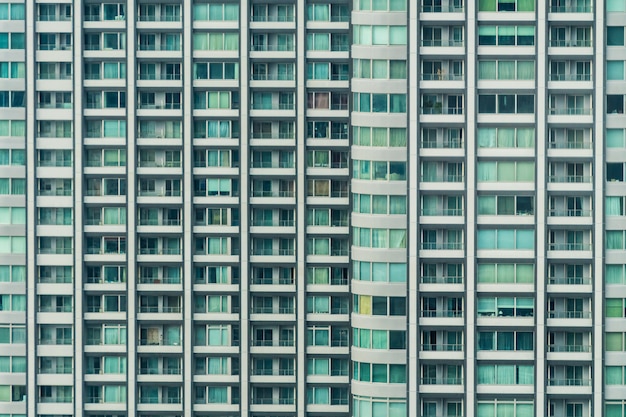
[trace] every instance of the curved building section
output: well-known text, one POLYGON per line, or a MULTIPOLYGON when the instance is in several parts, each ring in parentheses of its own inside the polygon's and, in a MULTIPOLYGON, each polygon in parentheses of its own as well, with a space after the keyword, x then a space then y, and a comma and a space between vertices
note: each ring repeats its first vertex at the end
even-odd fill
POLYGON ((353 337, 352 355, 353 369, 352 391, 353 397, 353 415, 361 417, 406 416, 406 313, 407 181, 407 7, 405 0, 388 0, 383 9, 378 1, 373 11, 370 2, 356 2, 352 15, 353 31, 352 57, 353 61, 353 111, 352 115, 353 137, 351 152, 353 167, 351 187, 353 201, 352 224, 353 279, 352 283, 353 305, 352 317, 353 337))

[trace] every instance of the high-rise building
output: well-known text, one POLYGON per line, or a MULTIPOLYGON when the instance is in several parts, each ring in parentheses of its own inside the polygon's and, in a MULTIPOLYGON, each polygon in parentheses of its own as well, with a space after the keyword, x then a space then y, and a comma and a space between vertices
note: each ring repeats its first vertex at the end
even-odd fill
POLYGON ((618 417, 626 416, 626 87, 626 0, 33 0, 0 0, 0 417, 618 417))

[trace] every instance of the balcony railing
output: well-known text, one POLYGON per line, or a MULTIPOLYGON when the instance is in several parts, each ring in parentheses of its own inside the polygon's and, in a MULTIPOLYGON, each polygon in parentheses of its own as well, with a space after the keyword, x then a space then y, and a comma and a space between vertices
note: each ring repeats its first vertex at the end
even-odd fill
POLYGON ((65 338, 49 339, 45 339, 43 338, 38 341, 40 345, 72 345, 73 343, 73 339, 71 338, 65 338))
POLYGON ((287 74, 275 73, 253 73, 251 76, 251 80, 258 81, 291 81, 295 80, 295 75, 291 73, 287 74))
POLYGON ((427 81, 432 81, 436 80, 443 81, 445 80, 450 81, 462 81, 464 78, 463 74, 454 74, 442 72, 438 73, 422 73, 422 80, 427 81))
POLYGON ((463 115, 463 107, 451 107, 435 106, 432 107, 421 107, 422 114, 433 115, 437 114, 458 115, 463 115))
POLYGON ((421 180, 424 182, 450 182, 454 183, 463 182, 464 178, 464 174, 438 174, 436 175, 421 176, 421 180))
POLYGON ((463 6, 449 5, 433 5, 435 6, 427 5, 423 5, 422 8, 422 12, 431 13, 456 13, 463 12, 463 6))
POLYGON ((139 248, 139 252, 138 250, 139 255, 180 255, 182 251, 181 250, 180 248, 165 248, 161 249, 149 248, 139 248))
POLYGON ((561 251, 587 251, 591 250, 592 246, 591 244, 577 243, 548 243, 548 250, 561 251))
POLYGON ((462 47, 465 43, 461 40, 456 40, 450 39, 446 40, 436 39, 432 40, 422 39, 421 45, 425 47, 462 47))
POLYGON ((252 197, 294 197, 295 193, 294 191, 276 191, 256 190, 252 190, 252 197))
POLYGON ((252 399, 251 403, 257 405, 289 405, 294 404, 294 398, 280 398, 276 400, 272 398, 252 398, 252 399))
POLYGON ((139 374, 146 375, 180 375, 182 372, 181 368, 164 368, 160 369, 157 367, 150 367, 146 368, 139 368, 139 374))
POLYGON ((591 386, 591 379, 585 378, 548 378, 548 386, 591 386))
POLYGON ((591 79, 591 75, 589 74, 550 74, 550 80, 555 81, 590 81, 591 79))
POLYGON ((548 318, 590 318, 592 317, 592 313, 589 311, 548 311, 548 318))
POLYGON ((562 140, 564 141, 549 141, 549 149, 589 149, 593 146, 590 142, 576 141, 568 141, 562 140))
POLYGON ((138 79, 141 80, 180 80, 181 78, 181 74, 179 73, 168 74, 140 73, 138 79))
POLYGON ((140 306, 139 308, 139 312, 144 313, 179 313, 183 310, 181 306, 140 306))
POLYGON ((421 245, 421 249, 428 250, 463 250, 463 242, 423 242, 421 245))
POLYGON ((181 103, 174 103, 152 104, 142 104, 140 103, 138 107, 140 109, 164 109, 168 110, 177 109, 181 109, 181 103))
POLYGON ((258 51, 265 52, 269 51, 288 52, 294 52, 295 48, 293 44, 283 45, 285 44, 252 44, 251 51, 258 51))
POLYGON ((592 281, 590 277, 548 277, 548 283, 555 285, 589 285, 592 281))
POLYGON ((142 284, 179 284, 182 282, 181 281, 180 277, 156 277, 140 276, 139 279, 139 283, 142 284))
POLYGON ((253 278, 252 283, 254 285, 293 285, 294 283, 292 279, 290 278, 276 278, 268 277, 266 278, 253 278))
POLYGON ((438 378, 436 377, 426 377, 421 379, 421 384, 426 385, 462 385, 464 381, 463 378, 447 377, 438 378))
POLYGON ((549 175, 549 183, 590 183, 592 180, 592 176, 586 175, 549 175))
POLYGON ((140 396, 139 399, 139 403, 142 404, 179 404, 181 403, 181 399, 180 397, 166 398, 161 398, 160 401, 158 396, 150 396, 148 397, 144 396, 140 396))
POLYGON ((294 249, 252 249, 251 251, 251 255, 256 256, 292 256, 296 253, 294 249))
POLYGON ((574 352, 578 353, 585 352, 591 352, 591 345, 558 345, 552 344, 554 345, 548 345, 548 352, 574 352))
POLYGON ((43 190, 39 189, 38 195, 43 196, 71 196, 72 194, 72 190, 70 189, 61 189, 47 190, 43 190))
POLYGON ((590 108, 550 108, 550 114, 553 115, 591 115, 592 113, 592 109, 590 108))
POLYGON ((281 161, 277 162, 267 161, 253 161, 251 165, 252 168, 293 168, 294 166, 294 162, 292 161, 281 161))
POLYGON ((282 339, 277 342, 276 344, 273 340, 252 340, 252 346, 262 346, 266 347, 275 346, 290 347, 294 346, 294 340, 292 339, 282 339))
POLYGON ((294 369, 292 368, 281 368, 277 370, 271 369, 253 369, 252 371, 252 375, 267 376, 291 376, 295 374, 294 369))
POLYGON ((171 340, 163 339, 165 340, 144 339, 140 339, 138 343, 142 346, 179 346, 181 345, 180 340, 171 340))
POLYGON ((421 317, 425 317, 429 318, 436 317, 463 317, 463 311, 457 310, 422 310, 421 313, 421 317))
POLYGON ((463 351, 465 345, 461 344, 422 344, 422 350, 425 351, 463 351))
POLYGON ((181 224, 181 220, 179 219, 140 219, 138 223, 139 225, 144 226, 180 226, 181 224))
POLYGON ((591 40, 581 39, 574 39, 570 40, 550 40, 550 46, 553 47, 590 47, 592 44, 591 40))
POLYGON ((551 6, 550 12, 555 13, 591 13, 592 9, 591 5, 565 5, 563 6, 551 6))
POLYGON ((294 22, 295 18, 293 14, 285 15, 272 14, 270 15, 251 15, 251 22, 294 22))
POLYGON ((276 310, 272 307, 267 307, 264 306, 260 307, 256 307, 252 308, 252 313, 255 314, 294 314, 295 310, 293 307, 289 307, 279 308, 275 311, 276 310))
POLYGON ((462 210, 464 209, 452 209, 436 208, 434 209, 422 209, 422 215, 427 216, 462 216, 464 211, 462 210))
POLYGON ((449 149, 447 148, 455 149, 459 149, 463 147, 462 141, 457 139, 446 139, 448 140, 438 141, 434 140, 432 141, 426 140, 422 140, 421 147, 425 149, 449 149))
POLYGON ((428 284, 463 284, 463 277, 457 276, 421 276, 421 283, 428 284))
POLYGON ((51 14, 40 14, 37 20, 40 21, 70 21, 72 20, 72 16, 63 15, 51 14))
POLYGON ((181 14, 166 14, 158 16, 152 14, 149 15, 138 15, 138 21, 143 22, 181 22, 181 14))
POLYGON ((551 209, 549 213, 550 216, 559 217, 590 217, 592 213, 591 210, 573 209, 551 209))

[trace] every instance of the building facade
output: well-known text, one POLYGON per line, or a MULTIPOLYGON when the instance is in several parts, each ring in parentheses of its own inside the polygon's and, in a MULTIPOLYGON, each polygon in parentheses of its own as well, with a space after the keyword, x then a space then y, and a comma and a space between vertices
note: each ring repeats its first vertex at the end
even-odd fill
POLYGON ((626 151, 625 0, 556 0, 238 0, 173 1, 7 0, 0 4, 0 416, 218 417, 406 417, 622 417, 626 411, 626 151))

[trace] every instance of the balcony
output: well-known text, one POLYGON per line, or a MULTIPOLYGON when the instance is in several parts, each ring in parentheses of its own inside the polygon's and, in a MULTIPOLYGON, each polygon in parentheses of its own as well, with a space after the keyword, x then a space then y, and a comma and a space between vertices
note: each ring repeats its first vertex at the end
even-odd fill
POLYGON ((421 313, 420 317, 430 317, 428 318, 437 317, 463 317, 463 311, 457 310, 422 310, 421 313))
POLYGON ((421 276, 420 282, 423 284, 463 284, 464 280, 463 276, 421 276))
POLYGON ((593 110, 589 107, 583 107, 581 108, 549 108, 550 115, 572 115, 576 116, 581 115, 591 115, 593 110))
POLYGON ((547 325, 554 328, 562 328, 566 329, 570 328, 591 327, 592 323, 592 313, 589 311, 547 311, 547 325))
POLYGON ((548 250, 551 251, 592 251, 592 244, 580 243, 548 243, 548 250))
POLYGON ((548 387, 574 387, 591 386, 591 379, 587 378, 548 378, 548 387))
POLYGON ((584 294, 588 294, 592 292, 592 278, 588 276, 549 276, 547 289, 550 294, 577 295, 584 294))

